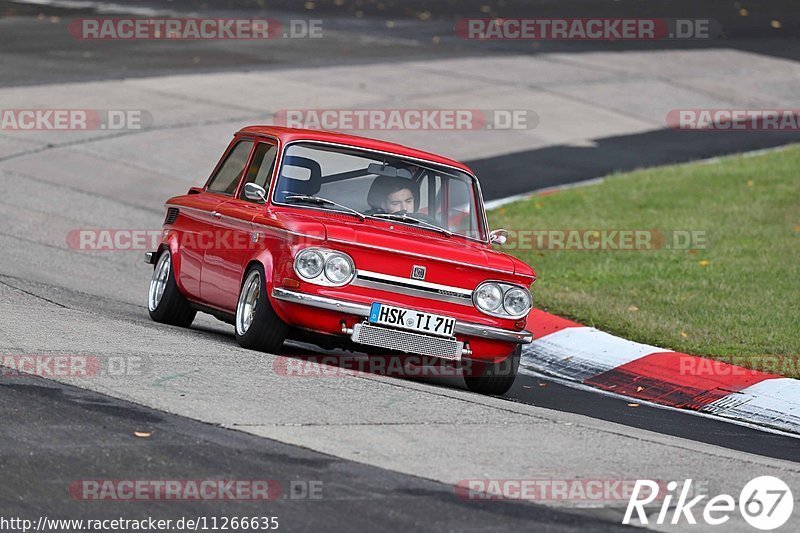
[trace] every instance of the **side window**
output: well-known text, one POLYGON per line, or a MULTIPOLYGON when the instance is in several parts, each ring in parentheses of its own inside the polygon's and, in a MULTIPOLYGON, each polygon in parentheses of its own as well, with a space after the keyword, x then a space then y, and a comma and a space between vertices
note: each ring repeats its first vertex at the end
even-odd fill
POLYGON ((253 145, 253 141, 239 141, 229 153, 227 157, 209 184, 207 190, 214 192, 225 194, 232 195, 238 184, 239 179, 243 172, 253 145))
MULTIPOLYGON (((257 145, 250 165, 247 171, 243 184, 250 183, 255 183, 267 190, 269 189, 270 181, 273 171, 277 153, 277 147, 269 143, 262 142, 257 145)), ((244 200, 244 187, 242 187, 239 197, 244 200)))

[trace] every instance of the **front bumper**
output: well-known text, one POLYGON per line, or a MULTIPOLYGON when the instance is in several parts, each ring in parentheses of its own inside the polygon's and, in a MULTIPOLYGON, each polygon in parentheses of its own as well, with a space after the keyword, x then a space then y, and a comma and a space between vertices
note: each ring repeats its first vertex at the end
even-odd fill
MULTIPOLYGON (((340 312, 361 317, 368 317, 370 313, 370 305, 358 303, 323 296, 308 294, 276 287, 272 291, 272 297, 278 300, 328 310, 340 312)), ((527 344, 532 342, 534 336, 528 331, 514 331, 457 320, 455 327, 455 333, 460 335, 476 337, 518 344, 527 344)))

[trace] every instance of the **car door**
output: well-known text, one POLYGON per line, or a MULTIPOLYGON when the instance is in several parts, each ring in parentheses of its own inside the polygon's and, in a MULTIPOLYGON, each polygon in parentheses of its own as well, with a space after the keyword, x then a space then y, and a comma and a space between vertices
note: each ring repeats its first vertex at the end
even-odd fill
POLYGON ((170 204, 170 209, 177 209, 179 215, 170 230, 178 234, 180 268, 176 270, 180 284, 187 297, 193 300, 202 300, 201 293, 201 274, 204 257, 204 245, 209 234, 213 233, 215 220, 211 213, 225 200, 216 194, 201 191, 196 193, 191 193, 174 204, 170 204))
POLYGON ((252 148, 252 141, 234 140, 227 148, 203 189, 194 189, 187 195, 182 197, 172 206, 178 209, 178 222, 173 229, 179 232, 180 258, 179 281, 188 298, 203 301, 201 282, 202 268, 205 252, 215 231, 217 207, 232 197, 233 191, 228 192, 232 182, 234 189, 238 182, 235 166, 242 165, 238 172, 240 176, 252 148))
POLYGON ((202 288, 203 300, 213 307, 229 311, 235 311, 241 282, 247 262, 259 243, 254 240, 252 221, 265 207, 263 202, 244 198, 244 183, 254 182, 268 190, 274 168, 277 152, 277 144, 268 140, 260 140, 255 147, 249 164, 243 178, 236 189, 236 195, 216 207, 215 231, 216 235, 214 246, 209 246, 205 251, 202 274, 202 288))

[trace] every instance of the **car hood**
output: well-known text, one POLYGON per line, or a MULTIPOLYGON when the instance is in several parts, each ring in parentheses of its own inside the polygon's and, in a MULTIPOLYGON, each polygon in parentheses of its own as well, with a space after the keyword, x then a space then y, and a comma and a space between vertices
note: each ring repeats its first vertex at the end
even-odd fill
POLYGON ((356 221, 319 221, 324 225, 327 240, 332 243, 339 242, 351 246, 373 249, 383 249, 397 255, 413 257, 422 257, 430 261, 440 261, 511 274, 515 271, 515 263, 508 255, 493 250, 487 246, 458 236, 449 237, 427 229, 389 221, 368 219, 362 222, 356 221))
POLYGON ((326 240, 334 246, 375 251, 384 250, 398 256, 404 256, 410 259, 421 259, 473 268, 490 273, 494 272, 523 277, 519 283, 533 283, 536 275, 529 265, 514 257, 493 249, 485 244, 457 236, 448 237, 434 231, 415 226, 390 221, 367 218, 364 222, 351 215, 341 213, 307 209, 281 209, 262 213, 254 222, 271 220, 270 224, 279 226, 293 233, 326 240))

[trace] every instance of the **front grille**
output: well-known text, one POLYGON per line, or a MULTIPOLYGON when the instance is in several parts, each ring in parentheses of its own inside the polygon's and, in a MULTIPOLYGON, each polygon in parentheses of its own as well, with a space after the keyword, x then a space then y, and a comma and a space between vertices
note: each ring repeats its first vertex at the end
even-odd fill
POLYGON ((176 220, 179 214, 179 209, 177 208, 171 207, 167 209, 166 217, 164 221, 164 225, 169 225, 173 224, 176 220))
POLYGON ((472 290, 433 284, 426 284, 410 279, 406 280, 391 276, 362 271, 358 271, 353 284, 357 286, 361 286, 400 294, 423 297, 472 307, 472 290))
POLYGON ((370 325, 366 323, 359 323, 354 326, 351 338, 354 342, 380 348, 419 355, 433 356, 453 360, 460 360, 463 352, 463 343, 456 340, 428 336, 420 334, 370 325))

